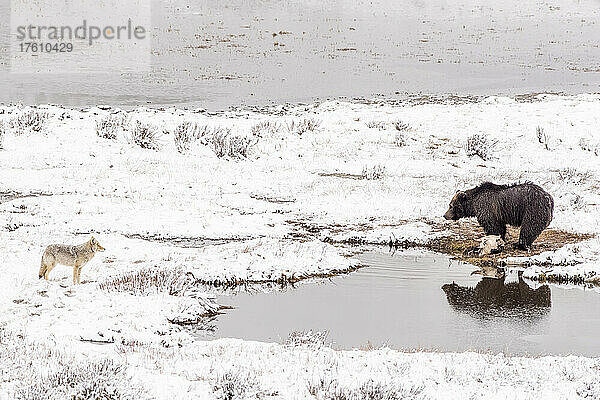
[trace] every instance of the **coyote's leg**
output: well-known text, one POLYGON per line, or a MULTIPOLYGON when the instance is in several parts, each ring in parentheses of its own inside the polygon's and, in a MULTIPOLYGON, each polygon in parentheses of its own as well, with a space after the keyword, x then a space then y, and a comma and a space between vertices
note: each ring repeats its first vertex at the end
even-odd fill
POLYGON ((73 283, 74 285, 77 284, 77 279, 78 273, 77 275, 78 267, 79 266, 75 265, 73 267, 73 283))
POLYGON ((50 278, 48 277, 51 270, 55 267, 56 263, 54 262, 49 262, 51 263, 46 263, 45 266, 46 267, 44 272, 44 276, 45 280, 48 280, 50 278))
POLYGON ((79 268, 78 266, 77 273, 77 282, 78 284, 82 283, 80 281, 80 276, 82 268, 82 266, 80 266, 79 268))

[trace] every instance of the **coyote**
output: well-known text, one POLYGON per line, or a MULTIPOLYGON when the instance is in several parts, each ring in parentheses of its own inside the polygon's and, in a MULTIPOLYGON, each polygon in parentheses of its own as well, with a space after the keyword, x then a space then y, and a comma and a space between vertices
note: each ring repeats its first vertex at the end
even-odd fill
POLYGON ((48 281, 48 276, 51 270, 55 267, 57 263, 62 265, 73 266, 73 284, 80 283, 80 275, 82 267, 93 258, 96 252, 105 250, 93 236, 89 241, 79 245, 71 245, 53 244, 48 246, 44 252, 41 261, 41 265, 39 273, 39 279, 43 277, 48 281))

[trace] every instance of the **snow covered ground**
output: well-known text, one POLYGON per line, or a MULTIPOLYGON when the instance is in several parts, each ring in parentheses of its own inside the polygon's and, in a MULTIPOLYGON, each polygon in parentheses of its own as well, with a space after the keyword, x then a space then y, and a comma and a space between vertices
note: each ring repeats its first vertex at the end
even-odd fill
POLYGON ((251 342, 234 339, 221 339, 216 341, 187 343, 180 347, 120 345, 114 347, 77 344, 76 351, 71 348, 60 349, 51 341, 33 343, 21 338, 5 334, 1 336, 4 351, 0 355, 2 386, 0 398, 29 398, 62 399, 76 393, 81 398, 139 399, 144 398, 174 399, 207 398, 225 399, 260 398, 293 399, 453 399, 476 398, 507 399, 565 399, 596 398, 600 393, 598 378, 600 360, 575 356, 534 358, 474 353, 401 352, 389 349, 337 351, 309 339, 285 344, 251 342))
MULTIPOLYGON (((424 241, 441 233, 432 226, 446 223, 441 218, 455 190, 470 188, 486 180, 502 183, 530 180, 543 186, 555 199, 553 228, 596 235, 600 229, 600 139, 597 132, 600 120, 600 95, 561 96, 541 95, 530 102, 495 97, 460 104, 358 104, 333 101, 320 104, 276 107, 269 114, 239 109, 217 114, 198 111, 139 109, 125 113, 103 109, 74 110, 51 106, 35 109, 48 116, 37 132, 31 108, 0 106, 0 327, 5 333, 4 341, 13 345, 18 359, 52 353, 56 359, 42 359, 30 370, 27 365, 2 374, 0 399, 35 384, 36 378, 78 361, 111 374, 123 374, 114 382, 129 382, 125 375, 132 373, 141 390, 163 399, 175 392, 184 399, 192 393, 218 394, 230 379, 250 379, 245 396, 277 394, 282 398, 309 397, 309 389, 352 391, 346 397, 358 396, 361 379, 373 379, 385 389, 395 385, 423 397, 496 395, 500 397, 538 397, 547 392, 561 399, 581 393, 599 396, 597 360, 578 357, 532 359, 473 354, 403 353, 391 350, 340 352, 325 348, 309 350, 231 340, 194 342, 188 330, 174 322, 193 321, 218 309, 211 294, 198 290, 195 281, 225 285, 246 281, 283 281, 353 269, 359 262, 351 256, 356 249, 335 244, 350 238, 383 242, 390 239, 424 241), (93 234, 106 249, 82 269, 82 286, 71 286, 71 268, 57 265, 47 281, 37 279, 41 253, 49 243, 83 243, 93 234), (115 139, 96 135, 96 123, 115 112, 115 139), (125 367, 106 366, 108 356, 125 367)), ((525 274, 576 274, 592 279, 600 272, 600 240, 597 236, 554 252, 509 262, 537 262, 525 274)), ((15 362, 13 356, 1 355, 0 371, 15 362)))

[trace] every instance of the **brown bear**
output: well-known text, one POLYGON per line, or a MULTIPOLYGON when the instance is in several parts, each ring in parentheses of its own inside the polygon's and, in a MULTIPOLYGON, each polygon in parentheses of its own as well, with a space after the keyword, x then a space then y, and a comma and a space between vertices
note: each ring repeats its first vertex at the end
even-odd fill
POLYGON ((553 217, 554 202, 552 196, 540 187, 530 182, 510 185, 498 185, 486 182, 474 188, 464 191, 457 192, 451 201, 448 211, 443 215, 446 220, 457 220, 464 217, 475 217, 487 235, 498 235, 505 241, 506 225, 521 226, 517 248, 527 249, 538 236, 550 223, 553 217))

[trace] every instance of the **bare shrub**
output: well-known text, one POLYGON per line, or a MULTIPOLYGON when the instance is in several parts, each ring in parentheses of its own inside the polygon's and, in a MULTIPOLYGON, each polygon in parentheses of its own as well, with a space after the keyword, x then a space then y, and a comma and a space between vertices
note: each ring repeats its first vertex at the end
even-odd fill
POLYGON ((0 329, 0 343, 2 347, 0 354, 0 374, 3 384, 14 382, 14 398, 35 400, 50 399, 104 399, 108 400, 144 398, 145 391, 136 384, 131 382, 131 377, 128 373, 126 365, 109 358, 93 359, 63 350, 54 343, 48 342, 28 342, 22 333, 9 333, 0 329))
POLYGON ((217 157, 221 158, 226 156, 228 152, 228 138, 231 132, 231 129, 219 129, 214 131, 209 140, 209 143, 212 144, 213 150, 217 156, 217 157))
POLYGON ((600 155, 600 145, 591 143, 589 139, 585 138, 580 138, 579 142, 579 146, 582 150, 594 153, 596 156, 600 155))
POLYGON ((174 140, 178 152, 183 153, 189 150, 192 143, 199 140, 202 145, 209 146, 219 158, 227 157, 232 158, 247 158, 251 149, 258 141, 258 136, 248 136, 232 134, 231 128, 213 127, 206 125, 199 125, 193 122, 184 122, 176 127, 174 134, 174 140))
POLYGON ((388 124, 386 121, 382 121, 374 120, 373 121, 369 121, 364 124, 369 128, 375 129, 384 130, 387 128, 388 124))
POLYGON ((282 129, 282 125, 280 123, 274 122, 267 120, 258 123, 252 126, 251 131, 252 136, 260 138, 276 135, 274 134, 278 133, 282 129))
POLYGON ((381 400, 408 399, 413 399, 423 391, 424 387, 422 386, 415 386, 408 388, 402 387, 398 388, 393 385, 388 385, 371 380, 367 380, 361 384, 361 385, 356 391, 359 396, 351 397, 350 398, 381 400))
POLYGON ((96 122, 96 132, 97 136, 105 139, 109 139, 113 140, 117 138, 118 133, 122 130, 126 130, 128 119, 126 113, 119 113, 106 116, 100 120, 96 122))
POLYGON ((580 210, 584 208, 586 204, 585 203, 582 196, 578 194, 573 194, 570 200, 570 204, 572 208, 576 210, 580 210))
POLYGON ((578 185, 576 184, 586 183, 584 182, 594 177, 591 171, 580 171, 572 167, 567 168, 559 169, 557 172, 557 177, 559 181, 567 182, 578 185))
POLYGON ((3 149, 3 144, 4 138, 6 134, 6 127, 3 121, 0 121, 0 150, 3 149))
POLYGON ((285 342, 287 346, 295 347, 299 346, 316 347, 320 347, 324 346, 328 336, 329 335, 329 331, 317 331, 310 330, 306 331, 294 331, 289 334, 285 342))
POLYGON ((296 134, 300 136, 305 133, 314 131, 321 125, 321 121, 317 119, 313 118, 305 118, 298 121, 294 120, 290 123, 287 124, 287 129, 289 133, 296 134))
POLYGON ((230 400, 247 398, 247 394, 251 394, 253 392, 257 392, 258 382, 256 375, 253 371, 244 370, 238 367, 238 368, 228 370, 223 373, 218 373, 216 377, 216 381, 213 387, 213 392, 216 398, 220 400, 230 400))
POLYGON ((197 282, 191 273, 186 273, 180 268, 173 269, 146 269, 128 273, 108 279, 98 285, 100 289, 109 292, 119 292, 142 296, 164 293, 176 297, 170 301, 171 307, 167 312, 166 318, 170 323, 182 325, 197 324, 205 322, 204 318, 215 315, 219 311, 219 306, 212 295, 204 292, 198 287, 197 282))
POLYGON ((405 132, 410 130, 411 128, 410 124, 404 122, 400 120, 398 120, 393 123, 396 130, 401 132, 405 132))
POLYGON ((31 108, 22 112, 10 122, 12 126, 16 135, 20 135, 28 132, 39 133, 43 130, 49 117, 48 113, 31 108))
POLYGON ((229 146, 227 156, 235 158, 248 158, 250 148, 257 142, 250 137, 244 136, 229 136, 229 146))
POLYGON ((363 179, 372 180, 378 180, 382 179, 385 175, 385 166, 381 165, 376 165, 372 167, 366 167, 368 166, 363 167, 362 173, 361 175, 363 179))
POLYGON ((174 132, 174 139, 177 150, 180 154, 189 151, 191 144, 207 135, 208 135, 212 132, 212 128, 207 125, 200 125, 194 122, 189 121, 181 123, 177 126, 174 132))
POLYGON ((309 380, 306 385, 309 393, 316 398, 326 398, 322 395, 325 393, 332 393, 332 385, 335 389, 337 386, 337 382, 324 377, 320 377, 316 379, 309 380))
POLYGON ((394 143, 397 147, 402 147, 406 145, 406 132, 402 131, 395 132, 394 143))
POLYGON ((179 153, 183 153, 189 150, 191 143, 196 140, 192 127, 192 123, 186 122, 177 126, 174 132, 174 140, 176 148, 179 153))
POLYGON ((549 143, 549 137, 541 126, 537 126, 536 129, 536 135, 539 143, 544 145, 544 146, 546 150, 550 150, 549 143))
POLYGON ((465 144, 465 148, 466 154, 470 157, 474 156, 478 156, 484 160, 488 160, 492 158, 494 144, 488 140, 487 136, 481 133, 477 133, 468 137, 465 144))
POLYGON ((170 295, 182 295, 186 290, 194 285, 195 281, 191 275, 184 273, 182 269, 178 268, 174 269, 155 269, 149 268, 133 272, 126 273, 120 276, 111 278, 99 284, 99 288, 111 292, 126 292, 135 295, 145 295, 159 293, 167 293, 170 295))
POLYGON ((82 363, 61 365, 56 372, 40 376, 38 381, 31 385, 22 387, 18 391, 18 398, 27 399, 47 399, 52 398, 58 393, 63 393, 69 398, 76 400, 96 399, 117 400, 123 398, 122 390, 114 385, 115 377, 123 373, 124 369, 123 365, 116 363, 112 360, 106 359, 98 362, 87 361, 82 363))
POLYGON ((16 223, 10 222, 4 226, 5 231, 12 232, 22 227, 23 227, 23 223, 19 222, 16 223))
POLYGON ((140 122, 141 121, 136 121, 131 134, 132 141, 137 145, 144 149, 159 150, 158 137, 160 132, 159 128, 153 125, 140 122))
POLYGON ((316 398, 321 400, 361 400, 363 399, 378 400, 415 399, 423 390, 423 386, 418 386, 406 387, 392 383, 388 383, 376 382, 371 379, 362 382, 356 387, 348 387, 342 386, 337 379, 326 377, 321 377, 307 382, 307 389, 310 394, 316 398))
POLYGON ((252 147, 257 143, 258 139, 253 137, 236 135, 232 134, 229 128, 219 128, 214 130, 211 134, 204 137, 203 142, 206 144, 211 145, 217 157, 221 158, 225 157, 234 158, 247 158, 252 147))

